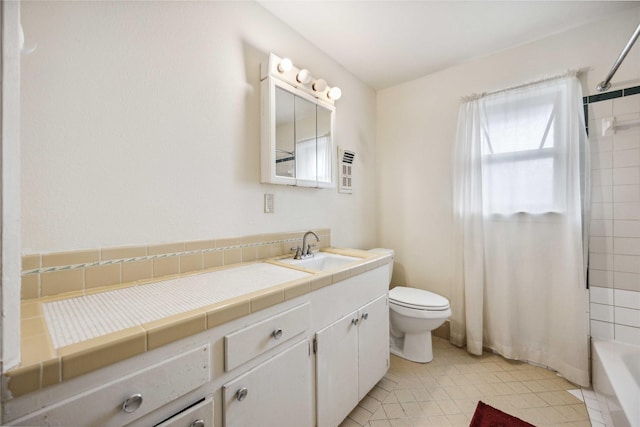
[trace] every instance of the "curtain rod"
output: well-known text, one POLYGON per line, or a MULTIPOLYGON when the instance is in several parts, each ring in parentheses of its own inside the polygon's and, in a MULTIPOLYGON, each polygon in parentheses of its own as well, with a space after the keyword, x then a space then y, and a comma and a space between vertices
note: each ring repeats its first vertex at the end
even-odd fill
POLYGON ((471 95, 462 97, 462 101, 465 102, 480 99, 487 96, 496 94, 511 90, 518 89, 534 85, 548 81, 554 80, 566 77, 579 77, 583 73, 590 70, 592 68, 586 67, 578 69, 568 70, 562 74, 554 75, 518 85, 510 87, 487 92, 483 92, 479 94, 471 94, 471 95))
POLYGON ((640 35, 640 23, 637 28, 626 45, 623 49, 618 58, 604 80, 598 84, 596 88, 598 92, 603 92, 609 90, 611 86, 610 82, 628 53, 631 48, 640 35))

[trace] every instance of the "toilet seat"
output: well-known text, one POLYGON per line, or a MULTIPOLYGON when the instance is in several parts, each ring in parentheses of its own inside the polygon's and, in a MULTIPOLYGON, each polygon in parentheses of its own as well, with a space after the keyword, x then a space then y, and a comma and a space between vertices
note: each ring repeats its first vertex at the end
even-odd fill
POLYGON ((449 301, 445 298, 439 295, 425 290, 400 286, 398 286, 389 291, 389 302, 394 305, 414 310, 435 311, 445 311, 450 308, 449 301))

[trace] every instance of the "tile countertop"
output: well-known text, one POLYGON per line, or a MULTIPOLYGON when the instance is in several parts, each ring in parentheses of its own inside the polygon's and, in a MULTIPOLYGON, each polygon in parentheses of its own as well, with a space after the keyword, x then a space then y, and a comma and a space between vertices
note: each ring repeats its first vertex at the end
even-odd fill
POLYGON ((220 325, 227 322, 313 291, 391 262, 389 255, 351 249, 327 248, 321 251, 361 258, 334 270, 318 272, 278 262, 282 257, 206 270, 201 272, 170 276, 97 289, 91 291, 70 293, 23 302, 21 308, 21 346, 22 364, 3 374, 3 401, 67 380, 220 325))

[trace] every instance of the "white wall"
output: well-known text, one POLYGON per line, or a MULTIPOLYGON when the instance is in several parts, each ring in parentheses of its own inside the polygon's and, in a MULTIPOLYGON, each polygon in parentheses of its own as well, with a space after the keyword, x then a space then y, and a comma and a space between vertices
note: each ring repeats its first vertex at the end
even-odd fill
MULTIPOLYGON (((567 70, 588 67, 589 71, 582 77, 584 94, 595 94, 596 84, 604 78, 640 21, 640 7, 593 24, 462 65, 378 92, 377 131, 377 148, 379 195, 379 220, 378 227, 379 245, 396 249, 394 284, 405 284, 434 291, 449 297, 452 278, 452 192, 451 167, 458 112, 461 97, 476 93, 501 89, 561 73, 567 70)), ((616 74, 612 89, 640 85, 640 45, 636 45, 616 74)))
POLYGON ((376 93, 254 2, 22 2, 22 20, 28 44, 37 43, 38 49, 22 60, 22 230, 23 254, 51 252, 89 248, 195 240, 314 228, 331 228, 334 246, 369 247, 376 244, 375 129, 376 93), (344 97, 336 103, 336 143, 356 152, 354 195, 343 195, 334 190, 319 190, 260 184, 259 157, 259 64, 271 52, 291 58, 296 66, 304 67, 343 89, 344 97), (263 214, 263 193, 275 193, 275 214, 263 214))

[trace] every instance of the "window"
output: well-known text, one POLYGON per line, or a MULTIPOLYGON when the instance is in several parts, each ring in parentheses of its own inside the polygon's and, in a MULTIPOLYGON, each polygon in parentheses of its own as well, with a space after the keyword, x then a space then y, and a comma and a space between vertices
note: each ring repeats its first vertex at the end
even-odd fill
POLYGON ((535 96, 497 96, 485 101, 482 134, 482 174, 484 211, 491 214, 536 213, 559 212, 564 211, 564 180, 559 167, 563 150, 561 119, 557 113, 559 98, 557 91, 548 91, 541 93, 538 89, 535 96))

